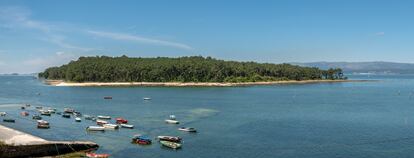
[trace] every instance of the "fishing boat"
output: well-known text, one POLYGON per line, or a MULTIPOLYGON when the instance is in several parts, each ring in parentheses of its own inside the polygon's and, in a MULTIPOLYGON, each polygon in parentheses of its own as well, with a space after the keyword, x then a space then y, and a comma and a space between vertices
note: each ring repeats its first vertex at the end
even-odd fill
POLYGON ((22 111, 20 114, 23 116, 28 116, 30 114, 26 111, 22 111))
POLYGON ((76 111, 74 109, 70 108, 64 108, 64 112, 67 113, 74 113, 76 111))
POLYGON ((3 119, 3 122, 14 123, 15 123, 15 120, 13 119, 3 119))
POLYGON ((152 140, 146 136, 140 135, 136 135, 132 138, 132 142, 137 144, 144 145, 148 145, 152 143, 152 140))
POLYGON ((179 143, 182 141, 182 138, 178 137, 170 136, 158 136, 157 138, 161 141, 167 141, 179 143))
POLYGON ((32 119, 37 120, 41 120, 43 118, 41 116, 37 115, 33 115, 32 119))
POLYGON ((109 116, 100 115, 96 117, 98 117, 98 119, 111 119, 111 117, 109 116))
POLYGON ((129 121, 123 118, 116 118, 116 123, 119 124, 127 124, 128 122, 129 121))
POLYGON ((160 141, 160 143, 164 146, 174 149, 178 149, 181 148, 182 145, 179 143, 167 141, 160 141))
POLYGON ((107 158, 111 155, 107 154, 102 154, 90 153, 86 153, 86 157, 91 158, 107 158))
POLYGON ((85 129, 88 131, 103 131, 106 129, 104 127, 98 126, 89 126, 85 129))
POLYGON ((134 125, 126 124, 121 124, 119 125, 123 128, 128 128, 133 129, 134 127, 134 125))
POLYGON ((152 99, 148 97, 144 97, 143 100, 152 100, 152 99))
POLYGON ((75 119, 76 122, 81 122, 81 118, 77 117, 75 119))
POLYGON ((190 127, 182 127, 178 128, 178 130, 187 132, 191 132, 194 133, 198 131, 194 128, 190 127))
POLYGON ((175 120, 168 119, 164 121, 167 123, 170 124, 179 124, 179 121, 175 120))
POLYGON ((112 96, 105 96, 104 99, 112 99, 112 96))
POLYGON ((108 122, 103 120, 96 120, 97 125, 101 125, 101 126, 105 124, 108 124, 108 122))
POLYGON ((109 129, 119 129, 119 126, 115 124, 103 124, 103 127, 109 129))
POLYGON ((62 117, 66 118, 70 118, 72 116, 69 114, 63 114, 62 117))
POLYGON ((37 123, 37 128, 47 129, 50 128, 49 122, 48 122, 44 120, 39 120, 37 121, 38 125, 37 123))
POLYGON ((47 116, 51 116, 51 113, 49 111, 45 110, 41 110, 40 113, 42 115, 47 116))
POLYGON ((6 116, 8 114, 5 112, 0 112, 0 116, 6 116))

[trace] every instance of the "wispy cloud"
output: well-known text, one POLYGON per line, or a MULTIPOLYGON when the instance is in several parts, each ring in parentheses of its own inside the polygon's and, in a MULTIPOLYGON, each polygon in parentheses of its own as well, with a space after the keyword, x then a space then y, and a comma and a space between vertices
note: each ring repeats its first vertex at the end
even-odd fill
POLYGON ((10 29, 17 28, 30 29, 40 31, 46 35, 46 37, 45 35, 47 41, 56 45, 62 48, 77 50, 82 51, 87 51, 92 50, 91 48, 87 48, 73 45, 66 42, 65 41, 65 36, 61 35, 62 34, 56 33, 59 31, 56 26, 49 24, 45 22, 34 20, 30 18, 31 14, 31 13, 28 9, 21 7, 0 7, 0 22, 3 22, 2 26, 10 29))
POLYGON ((55 53, 55 54, 44 57, 39 57, 30 59, 23 61, 23 65, 30 67, 33 69, 32 72, 36 72, 41 71, 48 67, 57 66, 64 64, 62 63, 67 63, 72 60, 74 60, 79 57, 79 55, 75 53, 59 51, 55 53))
POLYGON ((384 36, 385 34, 385 32, 378 32, 374 34, 377 36, 384 36))
POLYGON ((192 50, 193 48, 188 45, 181 43, 174 42, 162 40, 155 39, 143 37, 141 36, 133 35, 122 33, 107 32, 97 31, 87 30, 86 32, 93 35, 100 37, 103 37, 115 40, 127 41, 131 41, 133 42, 150 44, 162 46, 174 47, 176 48, 188 50, 192 50))

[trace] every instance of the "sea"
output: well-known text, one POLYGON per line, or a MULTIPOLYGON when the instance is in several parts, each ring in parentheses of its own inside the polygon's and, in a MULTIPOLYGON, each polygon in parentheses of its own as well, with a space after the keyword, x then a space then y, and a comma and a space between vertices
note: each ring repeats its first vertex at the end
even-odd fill
POLYGON ((321 83, 305 84, 287 84, 260 86, 232 87, 58 87, 46 85, 32 76, 0 76, 0 110, 9 113, 6 117, 16 119, 16 123, 0 122, 0 124, 49 140, 84 140, 96 142, 101 146, 96 153, 107 153, 116 158, 146 157, 157 158, 268 158, 272 157, 283 158, 367 158, 414 157, 414 75, 348 75, 350 80, 370 80, 368 82, 321 83), (113 118, 122 117, 128 120, 136 128, 130 129, 109 130, 105 132, 86 132, 86 127, 97 124, 92 121, 83 119, 82 122, 75 122, 74 118, 63 118, 59 115, 43 116, 51 125, 51 129, 36 129, 36 123, 30 116, 36 113, 35 106, 51 107, 61 111, 66 107, 72 108, 86 115, 108 115, 113 118), (154 139, 160 135, 178 136, 183 138, 182 149, 176 150, 164 147, 154 139), (153 139, 152 145, 139 145, 131 143, 131 138, 137 134, 145 135, 153 139), (31 108, 25 109, 31 114, 27 117, 20 115, 20 107, 25 104, 31 104, 31 108), (198 133, 188 133, 176 130, 180 127, 195 127, 198 133), (164 123, 171 115, 175 115, 180 124, 176 125, 164 123), (105 96, 112 96, 112 99, 104 99, 105 96), (149 96, 152 100, 142 100, 149 96))

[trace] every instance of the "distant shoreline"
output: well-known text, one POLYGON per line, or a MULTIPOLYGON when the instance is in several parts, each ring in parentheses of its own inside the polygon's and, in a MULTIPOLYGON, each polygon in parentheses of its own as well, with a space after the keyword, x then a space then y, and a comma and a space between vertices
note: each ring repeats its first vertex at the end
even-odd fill
POLYGON ((62 80, 44 80, 44 83, 48 85, 66 87, 90 87, 113 86, 113 87, 120 86, 125 86, 158 87, 228 87, 249 86, 266 85, 289 84, 297 84, 320 83, 330 83, 351 82, 368 82, 373 80, 306 80, 298 81, 294 80, 282 81, 257 82, 248 82, 230 83, 222 82, 224 83, 214 82, 85 82, 81 83, 73 82, 66 82, 62 80))

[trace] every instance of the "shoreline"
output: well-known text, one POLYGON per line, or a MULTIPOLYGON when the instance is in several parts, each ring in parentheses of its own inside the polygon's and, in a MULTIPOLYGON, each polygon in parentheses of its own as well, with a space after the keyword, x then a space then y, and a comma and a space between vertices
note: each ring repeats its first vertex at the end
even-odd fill
POLYGON ((280 81, 258 82, 248 82, 230 83, 208 82, 85 82, 81 83, 75 82, 66 82, 62 80, 44 80, 45 84, 53 86, 66 87, 89 87, 112 86, 126 86, 149 87, 227 87, 250 86, 268 85, 289 84, 299 84, 322 83, 333 83, 354 82, 369 82, 374 80, 308 80, 298 81, 294 80, 280 81))

